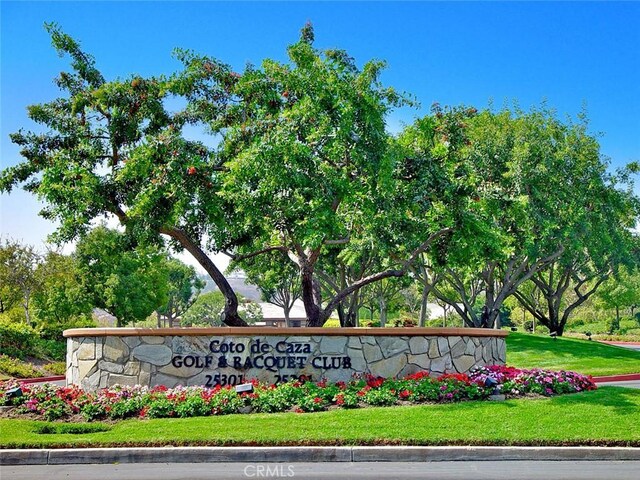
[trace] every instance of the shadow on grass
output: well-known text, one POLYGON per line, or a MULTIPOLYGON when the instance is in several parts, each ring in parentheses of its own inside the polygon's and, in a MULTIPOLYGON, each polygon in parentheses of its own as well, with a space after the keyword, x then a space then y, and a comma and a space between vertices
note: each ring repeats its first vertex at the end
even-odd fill
POLYGON ((551 402, 555 405, 570 408, 576 405, 601 405, 614 408, 617 413, 625 415, 640 415, 640 390, 622 387, 615 387, 601 387, 595 391, 551 397, 551 402))

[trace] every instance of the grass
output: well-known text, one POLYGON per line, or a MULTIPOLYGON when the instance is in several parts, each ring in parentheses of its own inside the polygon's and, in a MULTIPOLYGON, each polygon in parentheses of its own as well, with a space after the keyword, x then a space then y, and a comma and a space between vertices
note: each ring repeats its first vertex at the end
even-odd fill
POLYGON ((520 368, 541 368, 555 370, 571 370, 595 376, 634 373, 640 373, 640 352, 620 347, 612 346, 596 342, 572 338, 553 338, 523 333, 511 332, 507 339, 507 364, 520 368))
POLYGON ((462 444, 467 445, 619 445, 640 446, 640 390, 606 387, 595 391, 549 398, 509 400, 505 402, 466 402, 454 404, 337 410, 308 414, 283 413, 200 417, 184 419, 127 420, 113 424, 108 431, 80 433, 55 433, 58 424, 37 421, 5 419, 0 421, 0 448, 107 446, 213 445, 365 445, 401 444, 418 445, 462 444))

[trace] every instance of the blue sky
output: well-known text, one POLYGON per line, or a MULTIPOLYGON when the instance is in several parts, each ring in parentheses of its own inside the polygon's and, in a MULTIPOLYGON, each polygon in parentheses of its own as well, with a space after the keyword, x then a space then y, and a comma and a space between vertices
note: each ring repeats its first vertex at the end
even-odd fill
MULTIPOLYGON (((67 66, 67 61, 56 56, 42 23, 55 20, 92 55, 107 78, 172 72, 179 65, 171 56, 172 48, 181 47, 212 55, 241 70, 247 61, 258 65, 266 57, 285 60, 285 47, 296 40, 305 21, 313 21, 317 47, 346 49, 360 64, 374 57, 389 62, 382 79, 386 84, 415 95, 423 107, 394 112, 387 122, 392 132, 426 112, 434 101, 446 105, 500 106, 515 99, 524 109, 545 101, 563 115, 575 115, 586 105, 593 133, 602 132, 602 153, 610 157, 614 167, 640 158, 640 2, 501 3, 431 2, 234 2, 15 2, 1 1, 1 54, 0 161, 3 168, 18 162, 18 150, 9 142, 8 135, 21 127, 32 128, 24 110, 27 105, 51 100, 59 94, 51 79, 67 66)), ((37 217, 38 203, 25 192, 15 191, 10 195, 0 195, 0 233, 39 247, 55 226, 37 217)))

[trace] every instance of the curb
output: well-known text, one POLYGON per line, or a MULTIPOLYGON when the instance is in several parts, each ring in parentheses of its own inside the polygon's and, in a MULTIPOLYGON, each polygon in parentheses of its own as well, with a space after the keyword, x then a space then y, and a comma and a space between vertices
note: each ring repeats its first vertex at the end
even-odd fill
POLYGON ((593 381, 597 383, 604 382, 632 381, 636 380, 640 380, 640 373, 633 374, 629 374, 615 375, 608 376, 592 377, 593 381))
POLYGON ((24 379, 17 379, 19 383, 25 383, 29 384, 34 383, 38 383, 52 381, 57 381, 64 380, 67 378, 64 376, 51 376, 47 377, 40 377, 24 379))
POLYGON ((451 461, 601 461, 640 461, 640 448, 626 447, 514 447, 480 446, 455 447, 443 446, 384 446, 378 447, 355 446, 351 447, 197 447, 121 448, 53 449, 35 450, 13 449, 0 450, 0 465, 42 465, 136 463, 237 463, 250 462, 254 463, 343 462, 428 462, 451 461))

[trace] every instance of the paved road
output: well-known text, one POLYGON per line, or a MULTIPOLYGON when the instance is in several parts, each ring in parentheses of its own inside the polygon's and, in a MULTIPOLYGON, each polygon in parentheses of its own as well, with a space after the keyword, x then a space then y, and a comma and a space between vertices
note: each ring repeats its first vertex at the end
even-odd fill
POLYGON ((595 383, 599 386, 618 386, 630 388, 640 389, 640 380, 631 380, 633 381, 605 382, 597 382, 595 383))
POLYGON ((503 461, 499 462, 443 462, 421 463, 319 463, 257 464, 222 463, 210 464, 153 464, 10 466, 0 467, 0 479, 5 480, 61 479, 70 480, 78 479, 143 480, 226 480, 260 478, 285 478, 311 480, 332 479, 400 479, 404 480, 419 479, 458 480, 550 480, 554 479, 571 480, 638 480, 640 462, 562 461, 543 462, 527 461, 503 461))
POLYGON ((606 344, 634 350, 639 351, 640 351, 640 342, 600 342, 606 344))

